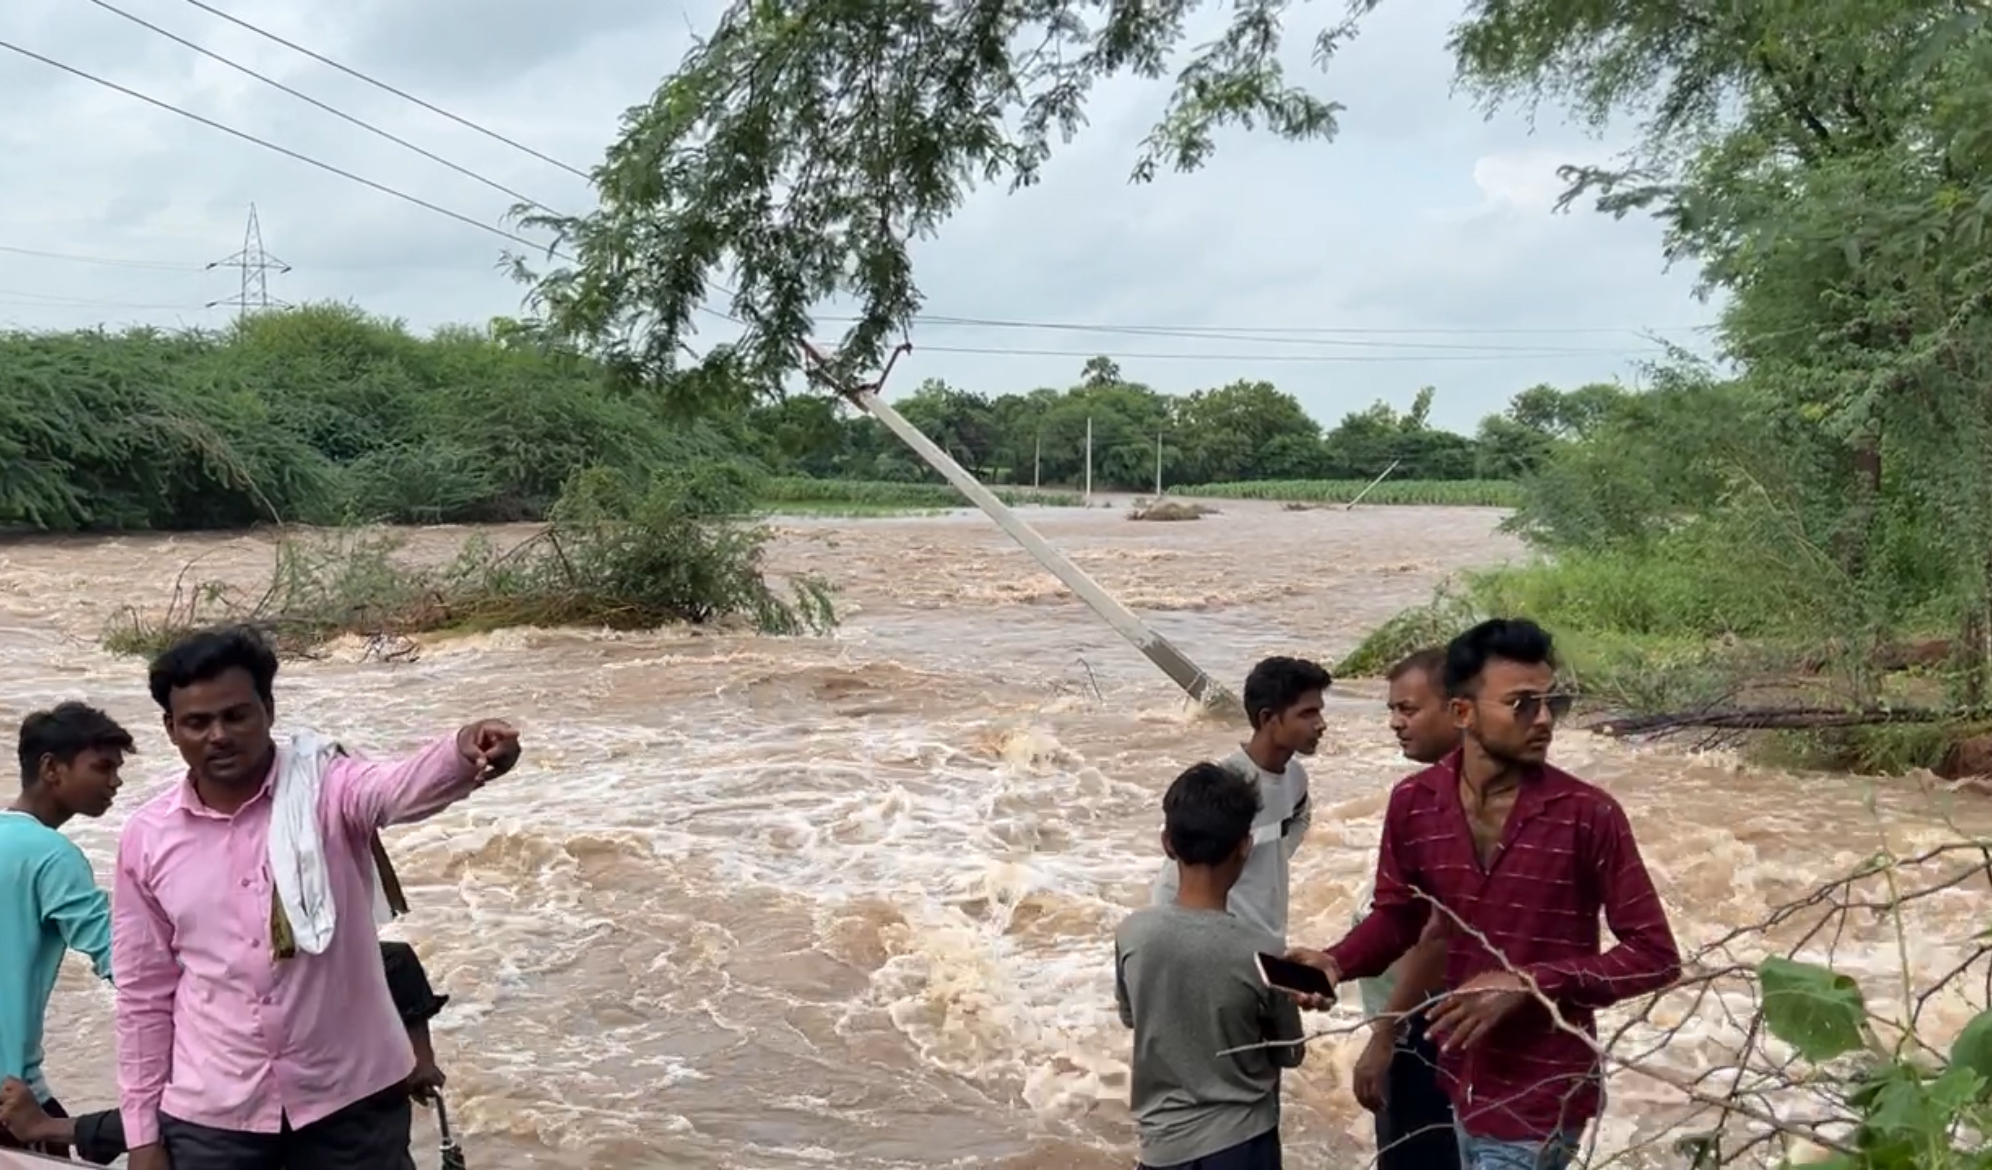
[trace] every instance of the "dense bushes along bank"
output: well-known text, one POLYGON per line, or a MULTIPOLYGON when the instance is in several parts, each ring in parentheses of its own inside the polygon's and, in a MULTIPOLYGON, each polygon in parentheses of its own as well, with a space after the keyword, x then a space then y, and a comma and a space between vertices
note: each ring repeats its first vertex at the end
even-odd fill
POLYGON ((710 427, 667 427, 642 401, 614 394, 588 362, 457 328, 424 340, 342 308, 316 308, 254 317, 229 333, 15 334, 0 338, 0 529, 94 530, 235 527, 276 520, 324 525, 353 521, 501 521, 544 517, 573 475, 594 466, 636 471, 735 457, 732 447, 710 427))
POLYGON ((0 529, 89 530, 224 528, 274 521, 339 527, 365 522, 550 520, 546 532, 519 548, 498 548, 473 540, 450 565, 429 570, 398 558, 391 535, 286 536, 266 586, 239 591, 191 578, 177 598, 140 603, 113 625, 112 647, 139 652, 190 624, 232 619, 262 622, 294 648, 344 633, 382 635, 518 624, 591 624, 630 628, 737 618, 777 634, 826 628, 834 618, 821 581, 769 582, 760 568, 766 534, 754 521, 766 477, 731 436, 712 424, 673 425, 640 396, 618 393, 590 362, 472 330, 445 330, 426 340, 341 308, 262 314, 227 334, 15 335, 0 338, 0 529))
MULTIPOLYGON (((0 334, 0 532, 223 528, 277 520, 302 523, 503 521, 544 518, 571 477, 594 466, 635 472, 718 461, 776 480, 749 486, 764 503, 848 504, 855 508, 959 506, 959 498, 878 425, 820 397, 804 396, 686 420, 667 413, 658 395, 613 384, 596 364, 502 321, 490 329, 446 328, 424 339, 340 305, 261 314, 220 333, 0 334), (824 479, 864 486, 809 487, 824 479)), ((1058 492, 1025 494, 1019 483, 1078 481, 1088 418, 1094 426, 1094 486, 1143 492, 1153 483, 1156 434, 1163 434, 1164 480, 1174 490, 1208 480, 1207 494, 1264 496, 1274 479, 1367 479, 1396 461, 1393 481, 1462 480, 1461 501, 1488 502, 1494 490, 1465 481, 1525 471, 1553 438, 1557 392, 1538 386, 1471 438, 1429 427, 1430 392, 1404 415, 1380 405, 1351 415, 1325 433, 1290 397, 1263 383, 1240 383, 1175 399, 1123 381, 1109 362, 1090 362, 1081 386, 989 399, 932 382, 896 401, 904 413, 978 474, 1029 504, 1075 503, 1058 492)), ((1388 484, 1378 503, 1412 499, 1388 484)))
MULTIPOLYGON (((657 400, 611 382, 594 363, 511 328, 444 330, 424 339, 345 307, 320 306, 254 316, 224 333, 127 332, 0 336, 0 531, 106 531, 245 527, 268 522, 335 528, 331 536, 285 536, 266 587, 236 592, 212 582, 187 581, 180 597, 137 606, 116 621, 108 642, 139 652, 191 624, 228 619, 260 621, 295 648, 345 633, 384 635, 529 623, 641 627, 738 617, 773 633, 825 629, 834 619, 824 582, 770 583, 760 569, 766 534, 754 517, 771 507, 862 511, 962 506, 947 484, 786 476, 831 449, 849 455, 859 425, 874 442, 878 427, 838 419, 828 403, 799 401, 691 421, 672 418, 657 400), (509 550, 474 540, 443 568, 422 568, 398 556, 395 537, 354 528, 375 523, 458 523, 550 520, 545 534, 509 550), (800 424, 813 417, 837 422, 823 434, 800 424)), ((1008 488, 1000 493, 1014 504, 1076 505, 1077 494, 1008 488)), ((843 470, 878 468, 876 453, 843 470)))
POLYGON ((1336 673, 1372 675, 1411 647, 1447 637, 1483 616, 1526 613, 1554 629, 1589 707, 1614 713, 1819 709, 1840 712, 1840 726, 1786 730, 1742 740, 1780 761, 1882 773, 1927 766, 1948 773, 1969 769, 1965 746, 1992 732, 1982 639, 1959 634, 1983 627, 1979 566, 1945 555, 1956 534, 1928 500, 1945 482, 1910 473, 1914 449, 1895 451, 1904 470, 1881 480, 1877 501, 1862 505, 1868 489, 1833 459, 1838 436, 1798 425, 1790 402, 1747 377, 1733 381, 1685 369, 1599 413, 1548 454, 1537 473, 1515 484, 1517 509, 1506 523, 1531 545, 1532 556, 1514 565, 1459 575, 1430 602, 1395 617, 1346 657, 1336 673), (1901 719, 1908 708, 1939 713, 1939 717, 1901 719))

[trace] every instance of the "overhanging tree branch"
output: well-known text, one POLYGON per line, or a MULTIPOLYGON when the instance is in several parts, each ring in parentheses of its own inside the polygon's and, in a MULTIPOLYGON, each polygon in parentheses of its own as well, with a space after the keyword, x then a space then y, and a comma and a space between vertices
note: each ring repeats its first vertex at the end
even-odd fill
MULTIPOLYGON (((1227 11, 1222 29, 1207 43, 1188 45, 1192 22, 1210 9, 1197 0, 874 0, 737 0, 644 105, 632 109, 594 176, 600 209, 578 218, 518 208, 523 223, 551 231, 576 262, 536 278, 533 305, 556 330, 695 406, 772 393, 794 370, 815 309, 831 297, 855 300, 856 322, 832 350, 836 371, 854 377, 878 364, 921 306, 907 243, 935 233, 975 187, 1033 184, 1055 150, 1080 132, 1093 86, 1115 77, 1161 78, 1180 60, 1161 115, 1133 163, 1133 178, 1145 182, 1163 167, 1191 171, 1210 160, 1221 128, 1263 129, 1292 140, 1327 139, 1335 132, 1338 106, 1289 81, 1280 59, 1290 0, 1248 0, 1227 11), (710 291, 723 285, 741 336, 696 363, 726 377, 683 380, 684 344, 710 291)), ((1345 20, 1318 32, 1317 61, 1354 31, 1345 20)))

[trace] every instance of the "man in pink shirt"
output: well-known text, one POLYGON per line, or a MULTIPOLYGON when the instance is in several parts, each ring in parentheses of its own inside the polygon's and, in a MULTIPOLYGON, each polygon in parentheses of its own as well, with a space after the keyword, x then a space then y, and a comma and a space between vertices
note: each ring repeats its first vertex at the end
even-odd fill
POLYGON ((411 1112, 405 1084, 416 1062, 384 977, 372 909, 372 842, 377 829, 430 816, 513 767, 520 753, 517 732, 503 721, 474 722, 396 762, 370 762, 336 755, 323 768, 316 818, 337 923, 321 953, 291 953, 291 931, 271 877, 270 852, 276 749, 273 740, 275 654, 255 631, 239 628, 196 632, 153 660, 149 681, 168 733, 188 765, 186 777, 135 812, 120 838, 113 897, 113 968, 116 981, 120 1113, 136 1170, 408 1170, 411 1112))

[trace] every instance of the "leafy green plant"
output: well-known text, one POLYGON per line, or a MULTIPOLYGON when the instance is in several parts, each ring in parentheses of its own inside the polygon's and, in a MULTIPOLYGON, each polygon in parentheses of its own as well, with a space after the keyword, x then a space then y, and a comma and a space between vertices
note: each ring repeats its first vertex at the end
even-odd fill
POLYGON ((789 635, 827 632, 836 625, 832 586, 816 577, 795 577, 784 590, 768 580, 761 560, 768 533, 753 521, 755 474, 735 463, 678 467, 645 479, 602 468, 577 475, 555 505, 553 523, 525 541, 500 550, 483 536, 473 537, 440 567, 404 556, 405 537, 375 528, 287 534, 277 542, 270 580, 252 594, 217 581, 181 582, 161 611, 127 608, 109 622, 102 643, 115 653, 150 655, 193 628, 224 622, 246 622, 263 627, 286 652, 302 653, 340 636, 380 637, 525 626, 591 626, 642 630, 680 623, 743 622, 764 634, 789 635))
POLYGON ((1804 1164, 1836 1170, 1981 1170, 1992 1163, 1992 1153, 1982 1141, 1992 1083, 1992 1011, 1981 1012, 1964 1027, 1943 1059, 1922 1060, 1907 1042, 1891 1049, 1876 1036, 1861 986, 1851 977, 1828 967, 1781 957, 1765 958, 1757 967, 1763 1025, 1772 1036, 1788 1045, 1821 1077, 1836 1077, 1841 1086, 1846 1136, 1837 1140, 1827 1159, 1804 1164))

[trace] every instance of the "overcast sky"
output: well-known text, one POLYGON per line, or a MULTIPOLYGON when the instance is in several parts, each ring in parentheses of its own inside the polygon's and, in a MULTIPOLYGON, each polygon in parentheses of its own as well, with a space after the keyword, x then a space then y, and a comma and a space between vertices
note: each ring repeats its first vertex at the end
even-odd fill
MULTIPOLYGON (((1559 163, 1602 160, 1612 148, 1548 117, 1533 130, 1517 116, 1488 120, 1452 91, 1444 38, 1453 7, 1395 0, 1336 61, 1322 91, 1349 106, 1335 143, 1298 145, 1233 135, 1205 171, 1135 188, 1125 180, 1161 95, 1134 83, 1101 92, 1088 129, 1026 193, 982 192, 917 257, 933 314, 1034 324, 1033 328, 923 324, 893 383, 901 391, 930 376, 989 393, 1071 383, 1088 354, 1112 354, 1129 377, 1172 392, 1260 377, 1291 391, 1324 423, 1380 399, 1404 406, 1423 384, 1437 386, 1436 421, 1463 430, 1534 382, 1635 381, 1658 336, 1701 350, 1713 309, 1692 298, 1692 272, 1663 270, 1657 229, 1648 222, 1553 212, 1559 163), (1135 336, 1128 325, 1234 332, 1224 338, 1135 336)), ((0 224, 0 324, 30 329, 225 323, 240 273, 206 266, 240 250, 249 204, 257 205, 265 247, 291 269, 269 277, 269 293, 288 302, 342 299, 421 328, 518 312, 521 292, 496 266, 505 242, 478 229, 8 51, 0 51, 0 173, 10 200, 0 224)), ((208 4, 586 172, 615 133, 620 111, 645 98, 716 9, 628 0, 204 0, 208 4)), ((87 0, 9 0, 0 6, 0 39, 496 227, 512 198, 236 71, 87 0)), ((103 0, 553 208, 585 209, 591 193, 584 179, 357 80, 182 0, 103 0)))

